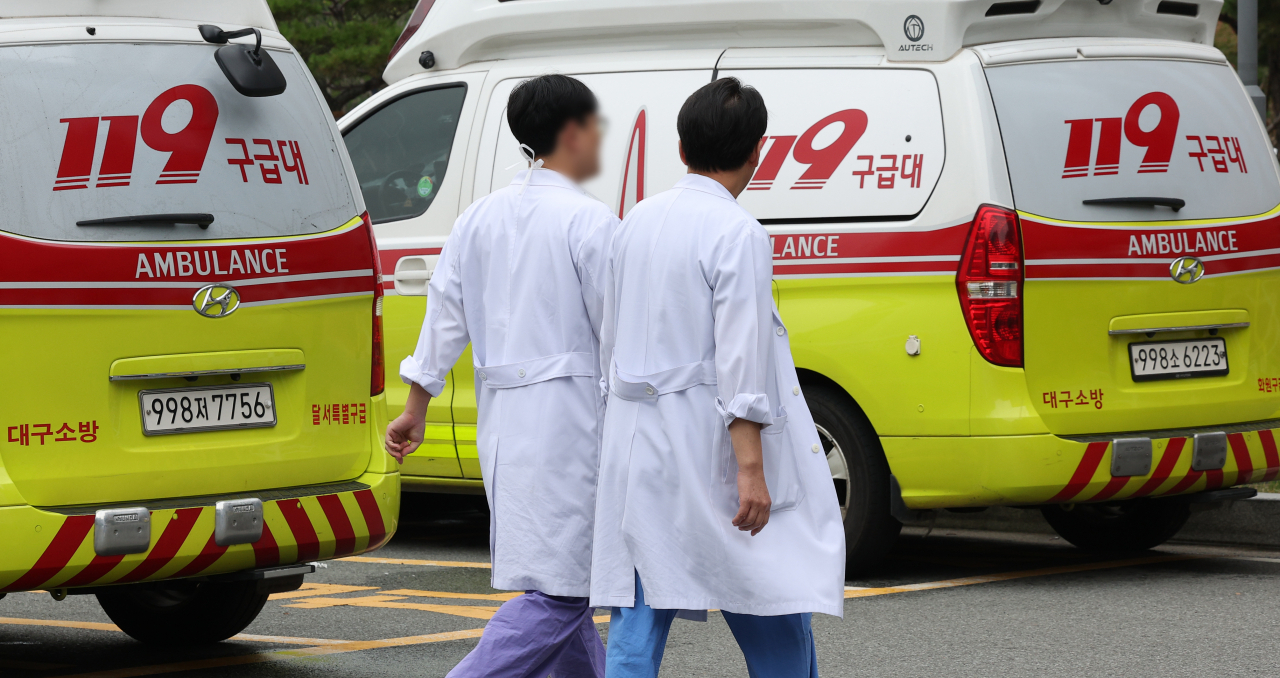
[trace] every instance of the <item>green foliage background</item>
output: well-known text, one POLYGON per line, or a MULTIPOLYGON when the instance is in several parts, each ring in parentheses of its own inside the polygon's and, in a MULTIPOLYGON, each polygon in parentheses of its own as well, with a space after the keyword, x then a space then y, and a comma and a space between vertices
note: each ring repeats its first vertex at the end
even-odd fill
POLYGON ((267 0, 282 34, 294 45, 306 62, 319 85, 334 116, 339 117, 374 92, 385 86, 381 76, 392 46, 402 30, 417 0, 267 0))
MULTIPOLYGON (((1276 101, 1280 93, 1280 0, 1258 0, 1259 84, 1267 95, 1268 103, 1267 127, 1274 143, 1280 141, 1277 129, 1280 125, 1280 102, 1276 101)), ((1215 38, 1215 46, 1222 50, 1235 66, 1237 55, 1236 16, 1237 0, 1226 0, 1221 15, 1215 38)))

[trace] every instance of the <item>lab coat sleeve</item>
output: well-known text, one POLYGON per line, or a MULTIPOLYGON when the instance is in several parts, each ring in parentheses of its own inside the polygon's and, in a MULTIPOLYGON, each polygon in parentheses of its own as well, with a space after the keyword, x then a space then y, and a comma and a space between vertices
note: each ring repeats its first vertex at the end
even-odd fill
POLYGON ((426 314, 414 354, 405 358, 400 365, 400 377, 406 384, 419 384, 433 397, 438 397, 443 390, 446 376, 470 341, 463 306, 461 273, 459 261, 463 244, 458 233, 462 230, 457 224, 442 250, 438 265, 429 284, 426 314))
POLYGON ((713 289, 712 301, 718 398, 716 405, 727 426, 738 417, 768 426, 773 419, 767 393, 768 361, 771 349, 772 313, 772 255, 768 237, 760 227, 756 226, 723 246, 714 261, 710 278, 713 289))
POLYGON ((616 293, 612 239, 606 250, 610 253, 606 256, 603 274, 604 289, 601 326, 599 335, 601 370, 600 390, 607 402, 609 392, 609 381, 611 377, 611 367, 616 335, 616 293))
POLYGON ((604 314, 605 284, 609 245, 620 221, 615 215, 602 209, 597 213, 590 214, 587 235, 580 244, 575 258, 583 302, 596 339, 600 340, 604 314))

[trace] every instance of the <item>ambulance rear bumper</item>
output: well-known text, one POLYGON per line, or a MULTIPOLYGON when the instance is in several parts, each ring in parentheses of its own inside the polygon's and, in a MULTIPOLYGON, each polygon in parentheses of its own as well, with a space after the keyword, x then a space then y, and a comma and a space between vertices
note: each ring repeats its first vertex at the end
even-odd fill
POLYGON ((1251 425, 1237 424, 1182 431, 1071 437, 1048 435, 972 437, 885 437, 881 439, 891 471, 901 486, 903 501, 908 509, 924 509, 1110 501, 1187 494, 1276 479, 1280 474, 1280 455, 1277 451, 1280 423, 1274 420, 1251 425), (1149 436, 1152 450, 1150 470, 1146 475, 1112 476, 1113 439, 1149 436), (1225 432, 1228 444, 1225 463, 1220 469, 1192 470, 1192 462, 1195 433, 1225 432))
POLYGON ((399 509, 399 478, 397 473, 367 473, 350 482, 256 492, 252 495, 263 500, 264 534, 257 542, 220 547, 214 539, 215 502, 238 497, 200 497, 137 503, 151 510, 151 544, 146 552, 127 555, 102 556, 94 552, 94 512, 102 506, 43 508, 16 506, 0 508, 0 535, 4 535, 5 549, 0 554, 0 593, 37 589, 73 588, 218 575, 344 557, 373 550, 386 543, 394 532, 399 509))

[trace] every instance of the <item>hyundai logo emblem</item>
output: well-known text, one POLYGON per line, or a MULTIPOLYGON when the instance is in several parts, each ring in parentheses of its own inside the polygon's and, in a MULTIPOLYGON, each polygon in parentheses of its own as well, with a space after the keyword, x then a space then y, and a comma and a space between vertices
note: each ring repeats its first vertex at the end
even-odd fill
POLYGON ((905 19, 904 26, 904 32, 907 38, 912 42, 919 42, 923 37, 925 29, 923 20, 918 15, 910 15, 905 19))
POLYGON ((1203 262, 1198 258, 1190 256, 1184 256, 1176 259, 1170 264, 1170 277, 1176 282, 1183 284, 1190 284, 1195 282, 1202 278, 1205 272, 1205 267, 1203 262))
POLYGON ((227 316, 234 312, 240 305, 240 296, 236 289, 226 284, 215 283, 200 288, 193 297, 193 307, 198 314, 210 318, 219 318, 227 316))

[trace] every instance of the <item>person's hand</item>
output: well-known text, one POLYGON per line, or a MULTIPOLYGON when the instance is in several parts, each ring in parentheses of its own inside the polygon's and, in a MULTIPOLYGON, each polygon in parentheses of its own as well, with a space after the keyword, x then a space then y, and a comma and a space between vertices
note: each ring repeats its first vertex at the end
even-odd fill
POLYGON ((751 536, 758 534, 769 521, 771 502, 762 467, 748 469, 740 469, 737 474, 740 508, 732 523, 741 531, 750 531, 751 536))
POLYGON ((425 431, 425 418, 406 411, 389 423, 386 433, 385 446, 389 454, 396 458, 397 462, 402 464, 404 457, 414 452, 423 442, 425 431))

